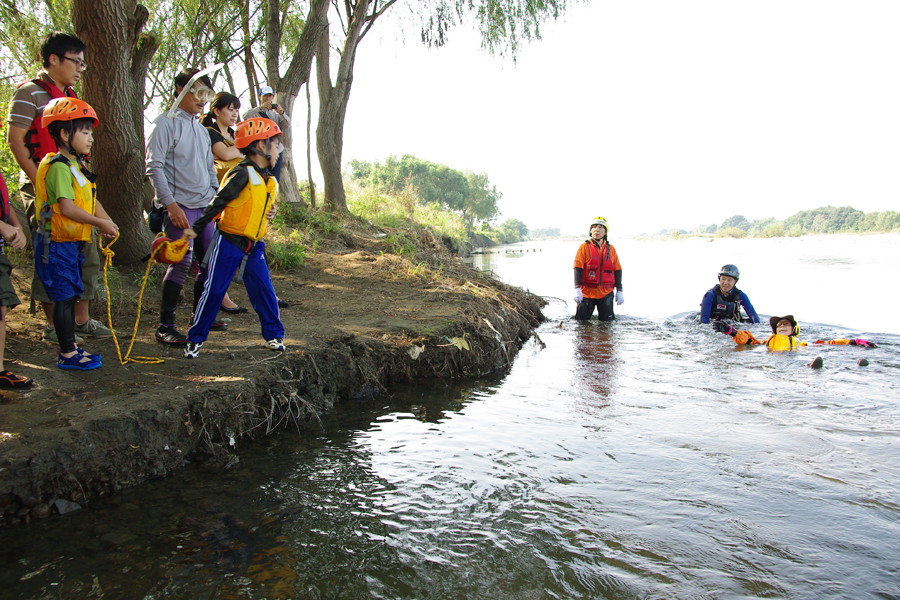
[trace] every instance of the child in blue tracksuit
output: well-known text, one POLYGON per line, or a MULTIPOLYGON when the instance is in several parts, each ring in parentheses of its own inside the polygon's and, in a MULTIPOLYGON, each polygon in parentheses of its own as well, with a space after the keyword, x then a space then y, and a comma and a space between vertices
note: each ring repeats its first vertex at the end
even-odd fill
POLYGON ((269 220, 276 214, 274 205, 278 183, 269 171, 277 162, 282 149, 279 127, 271 119, 251 118, 239 124, 235 138, 235 146, 241 150, 246 158, 226 174, 223 184, 213 201, 191 228, 184 231, 186 237, 193 238, 212 220, 219 217, 218 227, 210 247, 203 258, 205 280, 184 351, 185 358, 196 358, 218 312, 225 294, 236 272, 246 287, 251 304, 260 317, 262 333, 267 348, 284 352, 284 327, 280 320, 278 302, 271 280, 264 253, 265 245, 261 240, 267 233, 269 220))
POLYGON ((53 302, 53 320, 59 342, 57 365, 60 369, 91 370, 102 366, 101 355, 90 354, 76 346, 74 303, 84 292, 82 276, 86 245, 92 243, 92 227, 97 226, 104 237, 114 238, 119 230, 95 197, 94 177, 83 165, 83 158, 90 152, 93 141, 93 130, 99 123, 94 108, 78 98, 65 97, 54 99, 43 109, 42 123, 56 143, 59 153, 47 153, 38 167, 35 185, 35 215, 38 222, 33 241, 34 248, 35 270, 49 297, 53 302))

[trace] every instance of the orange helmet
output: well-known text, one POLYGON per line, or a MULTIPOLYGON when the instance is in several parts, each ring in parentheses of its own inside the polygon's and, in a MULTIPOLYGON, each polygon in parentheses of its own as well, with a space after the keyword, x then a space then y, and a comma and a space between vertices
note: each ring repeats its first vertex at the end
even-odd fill
POLYGON ((254 141, 267 139, 281 134, 282 133, 278 125, 270 119, 258 117, 253 117, 238 124, 235 136, 235 146, 238 148, 244 148, 254 141))
POLYGON ((189 240, 185 238, 181 238, 176 241, 166 237, 161 233, 151 242, 150 249, 152 258, 161 263, 168 264, 179 264, 184 258, 189 246, 189 240))
POLYGON ((43 110, 41 122, 41 127, 46 128, 51 122, 58 121, 69 121, 84 118, 93 118, 95 127, 99 125, 99 120, 93 108, 83 100, 77 98, 65 97, 52 99, 43 110))

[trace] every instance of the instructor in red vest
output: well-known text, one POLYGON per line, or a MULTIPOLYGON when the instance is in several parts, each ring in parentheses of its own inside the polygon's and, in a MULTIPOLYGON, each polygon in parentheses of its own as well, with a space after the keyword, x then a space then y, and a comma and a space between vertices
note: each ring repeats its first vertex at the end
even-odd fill
POLYGON ((619 305, 625 303, 622 288, 622 268, 615 249, 607 240, 608 226, 607 221, 601 217, 597 217, 590 224, 590 238, 581 244, 576 254, 574 266, 575 301, 577 305, 575 320, 589 320, 596 308, 600 321, 611 321, 615 319, 613 301, 619 305))
MULTIPOLYGON (((47 36, 40 47, 44 70, 36 78, 20 84, 10 102, 8 121, 7 143, 22 171, 20 178, 20 194, 32 231, 36 225, 34 213, 34 186, 38 165, 45 155, 57 152, 56 143, 41 122, 43 109, 52 99, 63 97, 77 97, 74 88, 87 66, 84 60, 85 45, 79 38, 66 33, 56 32, 47 36)), ((98 337, 111 337, 108 327, 89 317, 89 303, 99 291, 98 280, 100 264, 96 232, 93 233, 92 243, 86 244, 83 277, 84 293, 75 303, 75 326, 76 340, 79 344, 81 336, 98 337)), ((53 304, 36 274, 32 281, 31 295, 33 300, 41 302, 46 317, 42 339, 55 345, 58 341, 52 318, 53 304)))

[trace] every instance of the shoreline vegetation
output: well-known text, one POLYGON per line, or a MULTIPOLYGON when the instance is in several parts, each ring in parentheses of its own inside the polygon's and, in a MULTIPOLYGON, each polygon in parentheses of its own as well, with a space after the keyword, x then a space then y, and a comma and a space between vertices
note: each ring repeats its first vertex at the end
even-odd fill
MULTIPOLYGON (((103 293, 91 312, 111 316, 119 341, 92 339, 91 348, 109 358, 103 370, 74 373, 57 370, 53 348, 41 342, 43 315, 27 312, 32 258, 25 250, 10 252, 15 290, 25 303, 9 313, 6 359, 37 382, 24 392, 0 391, 0 527, 9 527, 87 507, 91 500, 179 471, 188 460, 220 471, 240 460, 235 450, 252 439, 285 428, 299 433, 319 427, 319 415, 338 404, 388 393, 391 385, 423 378, 473 378, 507 369, 542 321, 544 300, 521 289, 499 282, 465 264, 460 257, 471 251, 470 237, 457 214, 418 204, 412 197, 390 196, 369 191, 348 194, 351 214, 337 215, 297 205, 282 205, 267 241, 275 290, 291 306, 281 311, 289 351, 275 356, 261 345, 257 314, 223 315, 229 330, 210 336, 199 359, 184 361, 180 352, 152 341, 159 307, 145 293, 133 356, 164 358, 163 364, 119 364, 117 352, 126 353, 137 314, 145 266, 108 268, 109 303, 103 293)), ((187 324, 192 286, 187 284, 178 314, 179 325, 187 324)), ((243 286, 231 286, 235 302, 250 307, 243 286)), ((158 286, 162 268, 152 266, 146 290, 158 286)))
POLYGON ((900 231, 900 213, 892 211, 865 213, 849 206, 839 207, 827 206, 805 211, 801 211, 781 221, 771 218, 750 221, 741 215, 735 215, 727 219, 720 225, 699 225, 690 232, 682 229, 664 230, 657 233, 654 237, 669 237, 758 238, 798 237, 806 235, 889 233, 900 231))
MULTIPOLYGON (((797 213, 783 220, 768 218, 752 221, 739 214, 726 219, 721 225, 699 225, 692 230, 678 229, 665 229, 653 234, 643 233, 625 236, 634 239, 733 238, 737 239, 750 238, 766 239, 784 237, 797 237, 811 235, 900 233, 900 213, 892 211, 865 213, 849 206, 841 207, 826 206, 797 213)), ((560 235, 559 229, 532 229, 528 234, 528 241, 547 240, 576 240, 585 237, 576 235, 560 235)))

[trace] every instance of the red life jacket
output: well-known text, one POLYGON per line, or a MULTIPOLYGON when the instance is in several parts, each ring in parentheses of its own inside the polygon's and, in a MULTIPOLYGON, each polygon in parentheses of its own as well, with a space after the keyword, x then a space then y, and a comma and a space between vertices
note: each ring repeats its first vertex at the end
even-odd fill
MULTIPOLYGON (((30 153, 30 157, 35 163, 39 163, 49 152, 57 152, 57 146, 47 129, 41 126, 42 110, 36 116, 26 133, 24 142, 30 153)), ((36 84, 48 93, 52 99, 63 97, 69 97, 78 98, 73 88, 67 87, 63 93, 55 84, 48 83, 38 78, 29 82, 36 84)))
POLYGON ((606 253, 602 253, 602 245, 600 249, 594 242, 589 240, 590 258, 582 271, 582 275, 581 284, 587 286, 597 286, 605 288, 611 288, 615 287, 615 276, 610 256, 609 244, 605 243, 606 253))

